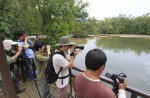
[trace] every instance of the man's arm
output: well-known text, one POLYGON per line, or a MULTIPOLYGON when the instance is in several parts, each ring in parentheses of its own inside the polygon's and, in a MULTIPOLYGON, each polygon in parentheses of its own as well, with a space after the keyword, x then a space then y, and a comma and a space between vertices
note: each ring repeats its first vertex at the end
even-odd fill
POLYGON ((18 50, 16 54, 15 55, 10 58, 12 58, 16 60, 20 54, 22 50, 22 46, 18 46, 18 50))
POLYGON ((43 61, 45 61, 49 59, 49 57, 44 54, 46 53, 40 53, 42 54, 38 54, 36 55, 35 53, 35 59, 42 62, 43 61))
POLYGON ((124 77, 124 83, 119 83, 119 89, 118 98, 126 98, 126 94, 125 90, 127 85, 127 81, 124 77))

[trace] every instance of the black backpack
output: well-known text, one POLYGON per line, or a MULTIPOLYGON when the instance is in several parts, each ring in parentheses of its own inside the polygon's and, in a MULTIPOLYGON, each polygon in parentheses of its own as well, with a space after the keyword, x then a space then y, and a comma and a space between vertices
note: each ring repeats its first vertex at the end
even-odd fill
POLYGON ((58 54, 62 55, 65 59, 65 57, 64 54, 61 52, 55 52, 52 56, 51 54, 51 58, 50 56, 48 63, 47 62, 47 66, 44 72, 46 79, 47 83, 51 84, 52 83, 53 83, 57 80, 58 76, 62 69, 62 66, 57 74, 56 72, 55 74, 55 71, 53 65, 53 55, 58 54))

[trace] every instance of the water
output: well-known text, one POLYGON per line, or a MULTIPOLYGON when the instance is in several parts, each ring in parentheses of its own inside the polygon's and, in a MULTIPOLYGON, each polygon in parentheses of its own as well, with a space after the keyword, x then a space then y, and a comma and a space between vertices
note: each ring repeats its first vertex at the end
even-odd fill
POLYGON ((120 73, 122 72, 126 74, 127 75, 127 79, 128 85, 144 91, 150 93, 150 52, 150 39, 138 38, 125 38, 111 37, 109 38, 97 38, 79 39, 72 39, 72 41, 78 43, 76 44, 81 44, 85 46, 85 48, 76 58, 74 64, 75 65, 80 68, 84 70, 85 70, 85 56, 88 51, 94 48, 99 48, 103 50, 106 53, 107 57, 108 61, 107 59, 106 67, 102 75, 103 75, 103 77, 106 72, 113 73, 120 73))

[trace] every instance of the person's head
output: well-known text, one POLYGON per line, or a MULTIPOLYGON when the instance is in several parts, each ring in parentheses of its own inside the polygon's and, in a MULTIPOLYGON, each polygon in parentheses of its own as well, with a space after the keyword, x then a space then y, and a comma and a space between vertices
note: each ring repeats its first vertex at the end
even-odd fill
POLYGON ((42 52, 40 53, 45 52, 45 46, 44 42, 38 41, 37 40, 34 44, 34 47, 35 51, 42 52))
POLYGON ((18 35, 19 39, 24 40, 27 35, 27 33, 25 31, 21 30, 19 32, 18 30, 18 35))
POLYGON ((107 60, 106 54, 100 49, 96 48, 91 50, 86 54, 85 60, 85 64, 87 69, 94 71, 97 71, 100 67, 104 66, 104 68, 107 60))
POLYGON ((76 44, 72 42, 71 42, 70 38, 66 36, 64 36, 59 39, 59 43, 58 43, 54 46, 58 46, 59 48, 63 48, 64 51, 67 51, 70 47, 71 46, 76 44))
POLYGON ((4 40, 3 43, 4 48, 6 51, 10 51, 11 50, 13 45, 17 45, 17 42, 15 42, 11 40, 4 40))

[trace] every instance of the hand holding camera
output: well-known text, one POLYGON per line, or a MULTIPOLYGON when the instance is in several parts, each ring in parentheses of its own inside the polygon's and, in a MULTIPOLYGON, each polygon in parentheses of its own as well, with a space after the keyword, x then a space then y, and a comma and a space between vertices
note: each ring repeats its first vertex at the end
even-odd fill
POLYGON ((47 45, 43 48, 45 48, 45 51, 49 56, 51 47, 50 45, 47 45))
POLYGON ((70 46, 70 53, 74 52, 74 48, 75 50, 74 45, 70 45, 69 48, 70 46))
POLYGON ((25 41, 28 41, 29 40, 29 36, 26 36, 25 39, 25 41))
POLYGON ((113 80, 113 91, 117 97, 118 93, 118 89, 125 89, 127 85, 126 77, 128 77, 123 73, 117 74, 113 74, 107 73, 104 75, 108 78, 113 80))
POLYGON ((74 56, 75 54, 75 56, 79 54, 81 51, 82 50, 84 49, 84 46, 78 46, 70 45, 70 54, 71 52, 70 56, 74 56))
POLYGON ((20 51, 21 52, 23 48, 21 47, 23 46, 18 46, 18 51, 20 51))
POLYGON ((124 91, 127 85, 127 81, 125 77, 123 83, 121 83, 117 78, 116 80, 119 85, 119 89, 124 89, 124 91))

